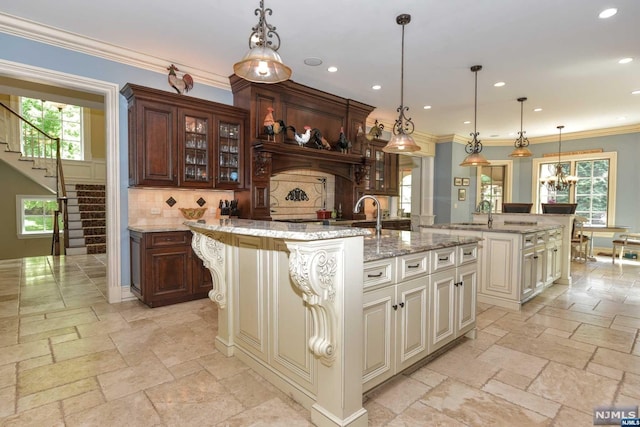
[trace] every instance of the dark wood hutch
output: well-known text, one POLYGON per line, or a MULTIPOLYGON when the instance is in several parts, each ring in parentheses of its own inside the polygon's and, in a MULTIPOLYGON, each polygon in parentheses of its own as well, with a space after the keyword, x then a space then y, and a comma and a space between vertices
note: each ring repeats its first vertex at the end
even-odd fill
MULTIPOLYGON (((381 191, 369 186, 374 180, 368 179, 371 172, 375 170, 375 156, 365 156, 372 153, 372 146, 364 135, 366 119, 375 107, 334 95, 290 81, 268 85, 250 82, 233 75, 230 79, 235 106, 249 110, 248 143, 246 143, 244 155, 250 167, 245 168, 244 180, 247 184, 244 191, 236 191, 242 210, 241 216, 248 218, 270 220, 270 179, 273 174, 295 169, 306 169, 329 173, 335 176, 335 205, 354 206, 358 198, 364 193, 373 194, 397 195, 397 173, 398 155, 386 153, 377 159, 387 162, 386 171, 396 171, 396 176, 387 176, 396 183, 381 191), (295 127, 298 132, 302 132, 304 126, 316 127, 334 148, 330 150, 318 149, 310 143, 305 146, 298 146, 291 132, 284 132, 275 136, 275 141, 269 141, 264 129, 264 120, 269 108, 273 108, 273 118, 295 127), (353 146, 347 154, 335 148, 341 128, 353 146)), ((354 215, 350 209, 344 209, 342 217, 359 219, 365 216, 354 215)))

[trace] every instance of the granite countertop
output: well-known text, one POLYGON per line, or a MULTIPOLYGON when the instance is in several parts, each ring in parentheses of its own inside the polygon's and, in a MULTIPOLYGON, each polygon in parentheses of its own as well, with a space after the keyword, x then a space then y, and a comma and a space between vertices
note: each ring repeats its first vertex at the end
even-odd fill
POLYGON ((481 240, 480 238, 468 236, 455 236, 433 232, 417 232, 393 230, 383 230, 380 236, 371 235, 364 238, 364 261, 366 262, 436 249, 461 245, 475 243, 481 240))
POLYGON ((181 231, 190 231, 189 227, 182 223, 177 224, 171 224, 149 225, 129 225, 128 230, 144 233, 162 232, 181 231))
POLYGON ((509 233, 525 234, 555 229, 564 227, 556 224, 540 224, 528 222, 514 222, 495 223, 494 221, 492 229, 488 227, 486 222, 460 223, 450 223, 427 225, 422 225, 419 227, 426 228, 438 229, 461 230, 477 231, 486 232, 509 233))

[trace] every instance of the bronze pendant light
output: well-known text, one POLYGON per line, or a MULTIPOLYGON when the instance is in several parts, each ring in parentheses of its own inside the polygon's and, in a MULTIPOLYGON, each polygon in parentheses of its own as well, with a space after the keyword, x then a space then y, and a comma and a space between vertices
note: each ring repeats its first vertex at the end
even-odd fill
POLYGON ((515 148, 509 156, 521 158, 526 157, 531 157, 532 155, 531 151, 527 148, 529 145, 529 140, 523 135, 526 133, 523 129, 523 108, 524 102, 528 100, 525 96, 517 99, 521 103, 521 128, 518 137, 514 143, 515 148))
POLYGON ((476 65, 471 67, 471 71, 475 73, 475 89, 474 112, 474 132, 469 135, 472 136, 472 140, 468 142, 465 147, 465 151, 468 155, 460 165, 461 166, 486 166, 491 165, 481 153, 482 149, 481 141, 477 139, 479 133, 476 128, 477 122, 477 73, 482 69, 482 65, 476 65))

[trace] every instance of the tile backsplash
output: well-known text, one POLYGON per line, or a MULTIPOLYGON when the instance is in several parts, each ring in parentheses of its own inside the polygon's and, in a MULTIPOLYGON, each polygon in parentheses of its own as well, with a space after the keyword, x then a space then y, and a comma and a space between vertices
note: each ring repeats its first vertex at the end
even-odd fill
POLYGON ((199 208, 198 200, 202 198, 206 202, 202 207, 208 208, 203 219, 215 219, 216 211, 220 200, 232 200, 234 196, 233 191, 189 189, 168 189, 138 188, 128 188, 128 225, 136 226, 147 225, 164 225, 181 224, 185 219, 178 208, 199 208), (166 201, 172 198, 176 203, 171 206, 166 201))
POLYGON ((330 174, 325 174, 310 170, 294 170, 283 173, 276 174, 271 177, 270 188, 271 215, 273 219, 312 218, 316 219, 316 211, 324 207, 330 211, 334 209, 335 191, 335 177, 330 174))

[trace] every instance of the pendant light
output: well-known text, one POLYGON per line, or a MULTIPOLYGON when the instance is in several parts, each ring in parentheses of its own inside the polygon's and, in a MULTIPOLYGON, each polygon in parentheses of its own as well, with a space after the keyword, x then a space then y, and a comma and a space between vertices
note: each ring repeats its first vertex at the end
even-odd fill
POLYGON ((578 179, 577 177, 565 174, 562 168, 561 157, 561 139, 563 124, 556 127, 559 131, 558 161, 556 165, 550 165, 551 172, 556 174, 540 179, 542 185, 546 186, 550 192, 556 192, 568 190, 572 185, 576 183, 578 179))
POLYGON ((482 149, 482 144, 477 138, 479 134, 477 130, 477 73, 482 69, 482 65, 476 65, 471 67, 471 71, 475 73, 475 89, 474 112, 474 132, 469 135, 472 136, 472 140, 468 142, 465 147, 465 151, 468 155, 460 165, 461 166, 488 166, 490 164, 481 153, 482 149))
POLYGON ((241 61, 234 65, 234 73, 240 77, 251 82, 264 83, 276 83, 288 80, 291 76, 292 72, 290 68, 283 63, 281 58, 277 51, 280 46, 280 37, 276 31, 276 27, 267 23, 266 18, 266 14, 271 15, 272 11, 270 8, 264 9, 264 0, 260 0, 260 4, 259 8, 255 9, 255 15, 259 16, 259 21, 257 25, 253 27, 249 39, 249 45, 250 49, 241 61))
POLYGON ((383 149, 384 152, 393 153, 403 153, 419 151, 420 147, 415 142, 411 136, 414 130, 414 125, 411 119, 406 117, 404 113, 410 109, 404 106, 404 99, 403 94, 404 90, 404 37, 405 25, 409 23, 411 19, 411 15, 407 14, 401 14, 396 17, 396 23, 402 26, 401 72, 400 99, 400 105, 397 110, 399 112, 399 116, 394 125, 392 137, 383 149))
POLYGON ((523 135, 526 133, 523 129, 523 104, 527 99, 526 97, 522 97, 517 100, 521 103, 521 126, 518 138, 516 140, 514 143, 515 148, 509 156, 522 158, 523 157, 531 157, 532 154, 528 148, 529 144, 528 139, 523 135))

